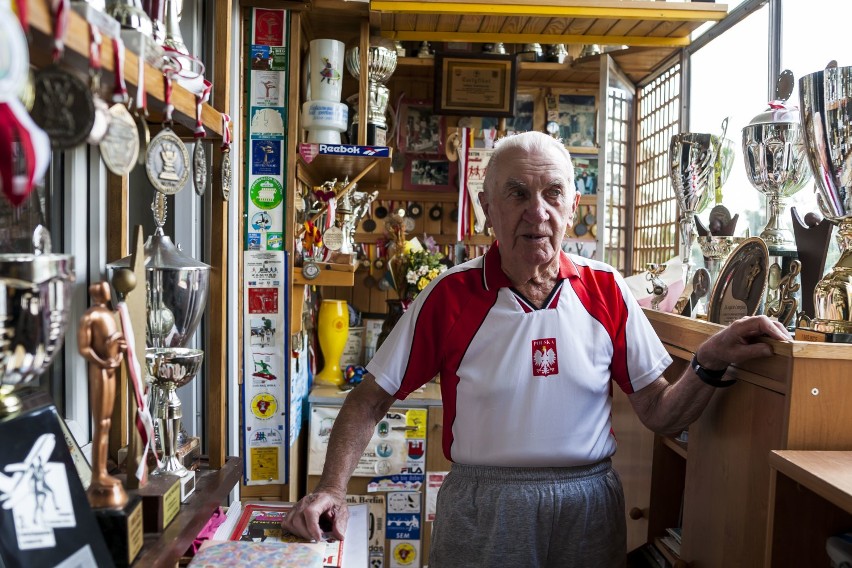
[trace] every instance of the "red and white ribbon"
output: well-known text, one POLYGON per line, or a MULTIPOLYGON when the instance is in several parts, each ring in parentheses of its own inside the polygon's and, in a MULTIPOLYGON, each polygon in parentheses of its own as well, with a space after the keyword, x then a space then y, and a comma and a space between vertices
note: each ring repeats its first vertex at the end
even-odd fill
POLYGON ((154 426, 142 380, 142 373, 138 358, 135 352, 135 341, 128 307, 125 301, 120 301, 117 306, 126 343, 126 360, 136 403, 136 409, 135 424, 142 443, 142 458, 135 473, 137 479, 142 480, 144 476, 148 451, 151 451, 157 463, 158 468, 162 466, 154 447, 154 426))
POLYGON ((209 100, 212 83, 204 79, 204 90, 202 95, 196 95, 196 126, 194 132, 194 138, 203 138, 207 135, 203 124, 202 115, 203 105, 209 100))
POLYGON ((69 0, 51 0, 51 5, 54 16, 53 37, 54 41, 53 56, 53 62, 58 61, 64 53, 64 41, 67 33, 69 8, 69 0))
POLYGON ((31 193, 35 179, 36 162, 35 149, 30 133, 20 121, 16 112, 15 106, 20 104, 14 99, 4 102, 0 102, 0 156, 0 183, 4 195, 15 206, 21 205, 31 193), (17 153, 14 151, 17 143, 26 172, 24 177, 15 175, 15 165, 17 153))
MULTIPOLYGON (((114 69, 114 77, 113 102, 118 103, 126 103, 128 98, 128 92, 124 76, 125 68, 125 47, 123 41, 120 37, 112 38, 114 69)), ((144 68, 144 60, 140 57, 138 64, 144 68)))
POLYGON ((174 109, 172 102, 173 84, 172 76, 175 72, 174 68, 165 65, 163 70, 164 84, 164 123, 171 123, 174 109))
POLYGON ((224 153, 230 151, 231 138, 230 125, 231 119, 228 114, 222 113, 222 142, 221 149, 224 153))
POLYGON ((28 9, 27 0, 18 0, 16 4, 17 8, 17 12, 19 20, 25 34, 29 34, 28 9))

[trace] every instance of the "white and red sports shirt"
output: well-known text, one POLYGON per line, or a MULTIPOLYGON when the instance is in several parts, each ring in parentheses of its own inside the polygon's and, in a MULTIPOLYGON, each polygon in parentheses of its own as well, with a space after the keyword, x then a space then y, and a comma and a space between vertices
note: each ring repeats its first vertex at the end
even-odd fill
POLYGON ((611 429, 611 380, 628 394, 639 390, 657 379, 672 360, 621 277, 610 265, 560 252, 560 280, 543 309, 537 309, 516 292, 501 268, 499 247, 495 243, 487 254, 447 270, 417 297, 367 367, 382 388, 400 400, 440 373, 444 412, 443 451, 449 461, 477 465, 554 467, 590 464, 613 455, 617 444, 611 429))

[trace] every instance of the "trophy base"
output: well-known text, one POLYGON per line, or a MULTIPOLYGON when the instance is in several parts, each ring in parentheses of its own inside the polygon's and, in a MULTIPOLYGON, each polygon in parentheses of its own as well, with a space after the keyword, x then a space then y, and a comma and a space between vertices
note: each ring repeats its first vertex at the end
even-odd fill
POLYGON ((112 562, 109 551, 100 533, 63 432, 63 425, 56 408, 46 392, 25 390, 14 392, 20 402, 20 411, 0 418, 0 471, 5 472, 6 483, 0 484, 0 494, 4 499, 0 514, 0 564, 8 566, 110 566, 112 562))
POLYGON ((143 501, 143 527, 145 532, 159 533, 170 524, 180 510, 181 495, 179 478, 173 475, 150 475, 147 485, 137 490, 143 501))
POLYGON ((795 331, 795 341, 801 341, 835 343, 852 343, 852 333, 842 333, 819 331, 815 329, 805 328, 798 327, 795 331))
POLYGON ((194 471, 189 471, 186 475, 180 478, 180 494, 181 502, 183 503, 194 493, 196 486, 196 476, 194 471))
POLYGON ((121 568, 130 566, 136 558, 142 547, 144 542, 142 499, 137 495, 132 495, 124 507, 120 509, 92 509, 116 567, 121 568))
MULTIPOLYGON (((373 146, 387 146, 387 128, 371 122, 368 122, 367 127, 367 136, 366 145, 373 146)), ((356 145, 358 138, 359 122, 353 122, 351 127, 350 142, 356 145)))

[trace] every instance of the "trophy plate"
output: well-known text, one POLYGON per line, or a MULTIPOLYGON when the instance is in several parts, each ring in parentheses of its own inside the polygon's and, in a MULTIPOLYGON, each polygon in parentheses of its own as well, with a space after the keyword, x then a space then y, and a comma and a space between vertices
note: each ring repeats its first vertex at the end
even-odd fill
POLYGON ((146 154, 146 172, 149 180, 156 190, 165 195, 174 195, 186 185, 190 172, 190 157, 185 145, 177 135, 169 128, 165 128, 156 135, 149 143, 146 154))
POLYGON ((202 141, 198 138, 195 143, 192 160, 193 166, 193 182, 195 191, 197 195, 202 196, 206 189, 208 174, 207 160, 202 141))
POLYGON ((130 173, 136 165, 138 159, 140 143, 137 127, 133 117, 124 104, 118 103, 111 106, 109 110, 110 118, 109 127, 105 136, 99 145, 102 159, 109 170, 116 175, 124 177, 130 173))
POLYGON ((708 306, 707 316, 710 322, 727 325, 740 318, 757 314, 761 308, 768 280, 769 266, 769 253, 765 242, 757 236, 745 240, 732 252, 719 274, 714 284, 708 306))
POLYGON ((90 134, 95 121, 95 107, 91 91, 80 79, 56 66, 50 66, 37 72, 35 80, 35 100, 31 114, 34 121, 48 134, 53 148, 63 150, 75 147, 82 143, 90 134))
POLYGON ((329 227, 323 234, 323 243, 328 250, 337 251, 342 248, 344 239, 344 232, 338 227, 329 227))

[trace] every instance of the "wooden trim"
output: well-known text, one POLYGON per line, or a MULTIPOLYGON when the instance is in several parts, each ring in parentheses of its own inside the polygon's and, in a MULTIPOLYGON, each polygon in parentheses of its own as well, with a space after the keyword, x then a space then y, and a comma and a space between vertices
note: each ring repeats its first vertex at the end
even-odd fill
MULTIPOLYGON (((210 467, 215 469, 223 467, 227 458, 226 448, 228 415, 227 410, 227 390, 228 378, 227 359, 228 329, 227 298, 228 294, 229 202, 224 199, 221 192, 222 178, 222 149, 214 143, 213 160, 213 189, 207 193, 212 198, 210 257, 211 270, 208 306, 208 322, 209 338, 207 358, 208 364, 206 412, 207 445, 210 467)), ((222 56, 213 69, 213 95, 217 105, 226 111, 230 108, 230 57, 232 46, 232 0, 221 0, 215 4, 215 15, 214 34, 222 56)), ((232 195, 240 193, 232 188, 232 195)))
POLYGON ((613 44, 649 47, 684 47, 689 45, 689 37, 654 37, 619 35, 542 34, 536 33, 497 33, 434 31, 402 31, 386 30, 381 32, 382 36, 389 39, 401 41, 462 42, 470 42, 481 43, 485 42, 526 43, 543 43, 547 44, 564 43, 591 44, 609 45, 613 44))
POLYGON ((360 29, 359 56, 360 61, 359 64, 361 71, 359 81, 359 86, 358 111, 359 121, 357 144, 362 146, 367 144, 368 121, 369 87, 369 73, 363 71, 369 68, 368 62, 370 42, 370 36, 369 21, 366 19, 361 22, 360 29))
MULTIPOLYGON (((106 233, 107 258, 111 262, 125 257, 128 253, 128 235, 129 215, 128 192, 129 185, 127 177, 116 176, 108 171, 107 180, 107 211, 109 212, 106 233)), ((109 434, 109 455, 115 460, 119 450, 128 444, 129 417, 129 384, 125 366, 121 365, 117 370, 115 379, 116 385, 115 400, 109 434)))
POLYGON ((852 478, 849 474, 852 463, 852 451, 812 451, 776 450, 769 453, 769 463, 770 467, 780 472, 835 505, 852 514, 852 478))

